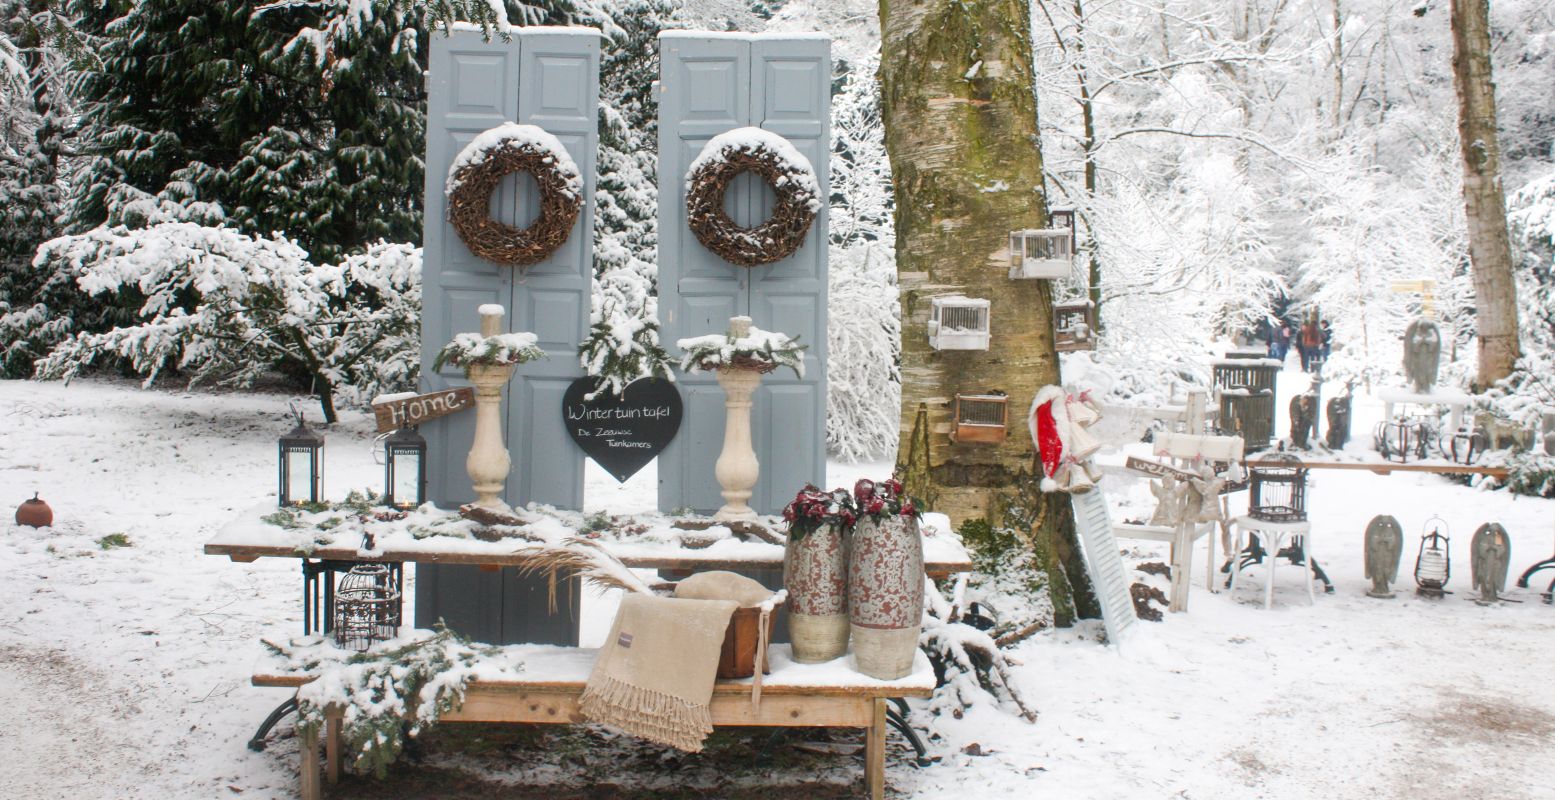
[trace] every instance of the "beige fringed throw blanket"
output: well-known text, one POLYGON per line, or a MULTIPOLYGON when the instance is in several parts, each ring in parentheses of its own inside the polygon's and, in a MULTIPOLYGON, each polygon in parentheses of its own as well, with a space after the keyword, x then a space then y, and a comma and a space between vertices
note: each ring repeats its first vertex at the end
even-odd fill
POLYGON ((623 599, 614 624, 590 676, 580 700, 581 713, 590 720, 614 726, 630 734, 690 752, 700 752, 705 737, 712 732, 710 704, 723 641, 731 616, 739 604, 732 601, 665 598, 629 592, 623 599))

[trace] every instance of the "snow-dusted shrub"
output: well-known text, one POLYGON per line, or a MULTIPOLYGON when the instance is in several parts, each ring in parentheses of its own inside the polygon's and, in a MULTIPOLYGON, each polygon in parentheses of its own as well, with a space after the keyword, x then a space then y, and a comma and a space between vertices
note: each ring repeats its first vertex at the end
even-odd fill
POLYGON ((505 664, 482 663, 496 651, 494 647, 475 645, 454 632, 441 627, 431 637, 405 642, 398 641, 341 659, 342 651, 317 644, 280 644, 268 641, 262 642, 278 656, 288 659, 298 668, 318 673, 319 677, 298 690, 299 732, 321 732, 328 708, 344 708, 341 733, 350 759, 346 765, 353 771, 382 778, 403 749, 407 736, 413 737, 437 723, 442 715, 462 707, 466 687, 480 668, 493 677, 511 673, 505 664))
POLYGON ((418 372, 421 249, 408 244, 377 243, 337 264, 315 265, 295 242, 278 236, 258 237, 188 222, 166 222, 135 230, 103 227, 45 242, 34 261, 40 269, 53 265, 79 275, 79 287, 92 296, 112 293, 134 298, 136 322, 104 332, 79 332, 37 362, 39 377, 70 379, 104 355, 121 357, 151 384, 169 367, 186 372, 191 379, 244 387, 266 372, 279 371, 319 398, 326 420, 334 422, 336 394, 354 402, 412 386, 418 372))
POLYGON ((828 348, 827 373, 827 444, 830 455, 845 461, 860 461, 891 456, 898 441, 900 386, 898 363, 900 351, 899 293, 895 284, 894 251, 889 247, 864 243, 848 248, 833 246, 830 255, 828 348))

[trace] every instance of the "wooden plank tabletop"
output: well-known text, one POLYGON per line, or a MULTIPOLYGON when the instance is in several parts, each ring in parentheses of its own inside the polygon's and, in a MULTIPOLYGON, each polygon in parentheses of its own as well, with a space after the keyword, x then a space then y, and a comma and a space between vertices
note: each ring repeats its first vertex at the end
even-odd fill
POLYGON ((1266 467, 1297 466, 1310 469, 1363 470, 1385 475, 1395 471, 1404 472, 1420 472, 1436 474, 1462 474, 1485 475, 1504 480, 1509 474, 1508 468, 1436 463, 1408 462, 1346 462, 1301 460, 1296 463, 1250 458, 1243 463, 1249 467, 1266 467))
MULTIPOLYGON (((524 565, 533 556, 513 553, 462 552, 433 549, 426 550, 388 546, 367 556, 355 547, 340 545, 322 545, 305 552, 291 546, 278 544, 251 544, 228 541, 212 541, 203 546, 205 555, 225 556, 236 562, 251 562, 262 557, 307 558, 348 561, 401 562, 502 567, 524 565)), ((625 565, 635 568, 675 570, 735 570, 756 567, 781 567, 782 549, 773 544, 770 553, 746 555, 736 558, 684 548, 668 548, 657 553, 634 547, 617 549, 606 545, 625 565)), ((972 565, 968 558, 934 557, 926 553, 925 570, 931 577, 971 571, 972 565)))
MULTIPOLYGON (((821 664, 800 664, 792 661, 790 645, 774 642, 769 649, 773 670, 763 678, 762 696, 879 697, 930 697, 935 685, 933 668, 921 649, 915 656, 913 673, 892 682, 878 680, 852 670, 847 657, 821 664)), ((591 671, 596 651, 591 648, 571 648, 525 645, 509 645, 520 654, 514 657, 528 666, 533 663, 535 678, 473 679, 470 687, 498 691, 545 691, 563 693, 581 692, 591 671)), ((258 687, 296 688, 317 679, 315 673, 290 671, 267 659, 257 666, 250 683, 258 687)), ((714 695, 749 695, 752 683, 751 679, 717 681, 714 687, 714 695)))

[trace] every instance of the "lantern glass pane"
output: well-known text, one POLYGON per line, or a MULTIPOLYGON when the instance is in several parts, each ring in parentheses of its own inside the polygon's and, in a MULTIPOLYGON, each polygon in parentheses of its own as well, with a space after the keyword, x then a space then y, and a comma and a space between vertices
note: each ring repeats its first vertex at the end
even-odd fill
POLYGON ((287 448, 287 497, 294 504, 316 500, 313 494, 313 453, 308 448, 287 448))
POLYGON ((393 450, 391 454, 391 467, 390 472, 392 483, 389 488, 395 505, 406 508, 413 507, 420 501, 419 481, 420 471, 420 454, 414 450, 393 450))

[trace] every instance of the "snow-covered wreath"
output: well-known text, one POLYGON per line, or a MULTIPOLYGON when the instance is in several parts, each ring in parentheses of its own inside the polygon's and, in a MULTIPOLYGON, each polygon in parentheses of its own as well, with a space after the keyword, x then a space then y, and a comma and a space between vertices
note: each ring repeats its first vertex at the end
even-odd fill
POLYGON ((786 138, 759 128, 747 127, 728 131, 711 139, 692 163, 687 174, 686 212, 688 226, 702 245, 732 264, 748 267, 775 262, 793 254, 800 247, 821 206, 821 193, 812 165, 786 138), (752 228, 739 227, 724 209, 726 192, 736 176, 749 170, 770 184, 778 199, 768 220, 752 228))
POLYGON ((583 184, 580 172, 560 140, 537 126, 509 122, 481 133, 460 152, 450 168, 446 185, 450 222, 471 253, 499 264, 524 267, 543 261, 565 243, 582 207, 583 184), (539 194, 539 213, 534 223, 522 230, 491 218, 490 200, 504 176, 528 171, 534 178, 539 194))

